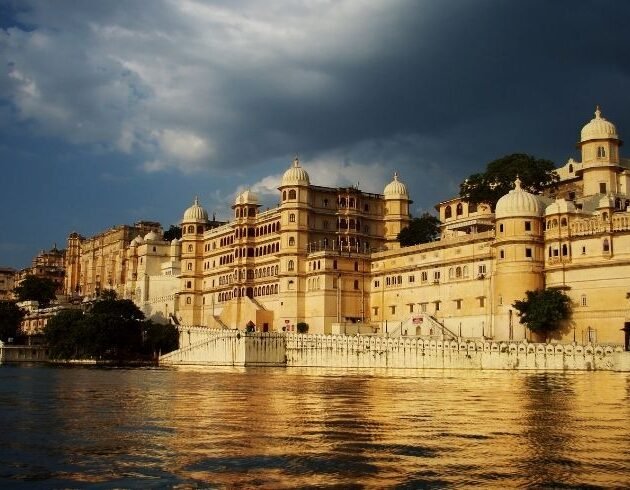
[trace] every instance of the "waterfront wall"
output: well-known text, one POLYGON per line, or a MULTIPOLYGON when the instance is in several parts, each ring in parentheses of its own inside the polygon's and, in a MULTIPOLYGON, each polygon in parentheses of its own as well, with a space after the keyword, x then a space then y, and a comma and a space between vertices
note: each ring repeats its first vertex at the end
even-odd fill
POLYGON ((47 362, 49 361, 47 349, 42 346, 10 345, 2 344, 0 341, 0 362, 47 362))
POLYGON ((179 350, 160 357, 160 364, 172 365, 181 364, 230 365, 236 366, 265 365, 297 367, 380 368, 409 369, 487 369, 520 370, 603 370, 630 372, 630 352, 624 352, 621 346, 609 345, 544 344, 527 342, 457 341, 439 340, 408 337, 355 336, 343 335, 317 335, 286 333, 256 333, 248 334, 235 330, 188 329, 182 326, 182 331, 189 332, 191 341, 179 350))
POLYGON ((286 339, 283 333, 247 333, 236 330, 221 330, 198 327, 180 327, 181 349, 161 356, 158 362, 162 365, 191 364, 235 366, 255 366, 259 365, 274 366, 286 366, 286 339))

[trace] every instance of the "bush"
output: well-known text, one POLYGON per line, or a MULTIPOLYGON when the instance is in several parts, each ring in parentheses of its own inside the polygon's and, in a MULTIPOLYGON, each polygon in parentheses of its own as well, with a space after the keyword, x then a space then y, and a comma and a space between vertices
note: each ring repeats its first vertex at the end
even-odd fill
POLYGON ((308 333, 309 327, 309 326, 307 323, 303 322, 298 322, 297 325, 297 332, 303 334, 308 333))

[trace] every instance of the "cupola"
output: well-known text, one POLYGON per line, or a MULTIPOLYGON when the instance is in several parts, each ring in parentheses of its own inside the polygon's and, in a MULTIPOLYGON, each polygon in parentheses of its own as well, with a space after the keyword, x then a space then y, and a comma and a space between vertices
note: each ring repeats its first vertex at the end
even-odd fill
POLYGON ((596 116, 581 129, 581 138, 580 142, 583 143, 591 140, 612 139, 619 139, 617 130, 614 124, 602 117, 600 107, 597 105, 594 115, 596 116))
POLYGON ((385 199, 408 199, 408 194, 407 189, 404 183, 399 180, 399 175, 395 171, 393 179, 390 183, 386 185, 384 189, 384 193, 385 199))
POLYGON ((288 186, 306 186, 310 185, 310 181, 308 173, 300 165, 299 159, 296 155, 291 166, 283 175, 281 183, 281 187, 288 186))
POLYGON ((544 211, 544 207, 538 197, 522 189, 521 184, 521 180, 517 177, 515 181, 515 187, 507 194, 501 197, 496 204, 495 213, 495 219, 514 217, 540 217, 544 211))
POLYGON ((208 222, 208 214, 204 208, 199 205, 199 201, 196 196, 193 205, 186 210, 183 217, 183 222, 208 222))

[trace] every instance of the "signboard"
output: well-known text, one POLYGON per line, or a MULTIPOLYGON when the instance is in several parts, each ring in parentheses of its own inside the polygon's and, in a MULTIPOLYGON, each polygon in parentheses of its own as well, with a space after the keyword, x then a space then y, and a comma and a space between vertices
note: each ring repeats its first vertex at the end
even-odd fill
POLYGON ((287 324, 287 326, 290 322, 290 320, 289 319, 285 319, 285 324, 287 324))

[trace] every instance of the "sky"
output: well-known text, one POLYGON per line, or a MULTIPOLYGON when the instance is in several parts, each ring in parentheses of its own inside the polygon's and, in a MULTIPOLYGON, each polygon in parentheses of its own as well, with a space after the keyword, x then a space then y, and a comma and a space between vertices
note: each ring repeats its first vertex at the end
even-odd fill
POLYGON ((575 156, 579 132, 599 103, 605 117, 615 123, 621 136, 630 135, 630 1, 381 0, 229 1, 173 0, 49 0, 0 0, 0 178, 0 265, 24 268, 41 249, 64 248, 69 232, 90 236, 114 226, 144 220, 159 221, 166 228, 177 223, 197 195, 210 214, 227 221, 236 194, 247 188, 257 192, 264 208, 278 205, 277 185, 296 153, 315 185, 338 186, 357 185, 366 192, 381 192, 396 170, 410 191, 413 215, 432 210, 435 203, 457 195, 460 181, 502 155, 521 152, 553 160, 558 166, 575 156))

